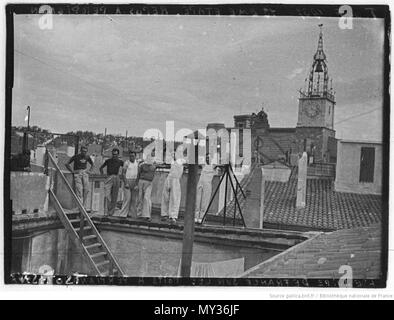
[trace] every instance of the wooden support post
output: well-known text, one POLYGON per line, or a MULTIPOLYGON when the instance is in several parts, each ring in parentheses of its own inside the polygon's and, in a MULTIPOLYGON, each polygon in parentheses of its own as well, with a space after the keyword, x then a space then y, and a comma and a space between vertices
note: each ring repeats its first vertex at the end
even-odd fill
POLYGON ((191 273, 192 259, 194 236, 195 211, 196 197, 197 181, 198 159, 198 146, 197 141, 198 137, 195 136, 195 159, 194 163, 189 163, 188 166, 187 194, 186 199, 186 208, 184 218, 184 228, 183 241, 181 263, 181 268, 180 273, 181 277, 190 278, 191 273))
POLYGON ((92 179, 91 185, 90 200, 90 211, 92 215, 93 213, 93 205, 94 189, 94 183, 95 183, 92 179))
POLYGON ((194 217, 195 213, 196 191, 197 185, 196 181, 197 177, 197 172, 198 164, 189 164, 188 167, 187 196, 186 201, 186 209, 184 219, 184 228, 183 241, 181 267, 181 277, 190 277, 191 272, 192 256, 194 237, 194 217))

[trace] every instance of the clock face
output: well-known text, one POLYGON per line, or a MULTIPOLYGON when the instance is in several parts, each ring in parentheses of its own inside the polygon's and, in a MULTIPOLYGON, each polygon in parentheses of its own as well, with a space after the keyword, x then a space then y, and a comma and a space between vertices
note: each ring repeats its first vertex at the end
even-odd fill
POLYGON ((306 115, 311 118, 316 118, 320 113, 320 109, 318 104, 314 103, 311 103, 307 105, 305 111, 306 115))

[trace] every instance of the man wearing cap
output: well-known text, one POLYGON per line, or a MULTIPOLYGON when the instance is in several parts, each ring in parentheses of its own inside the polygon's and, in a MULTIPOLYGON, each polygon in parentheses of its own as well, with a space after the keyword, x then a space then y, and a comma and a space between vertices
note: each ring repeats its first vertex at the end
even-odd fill
POLYGON ((87 208, 87 203, 90 190, 89 189, 89 175, 93 170, 94 165, 92 159, 87 154, 87 150, 88 150, 86 146, 82 146, 79 153, 70 158, 68 162, 65 166, 74 176, 75 188, 75 192, 77 196, 82 202, 84 207, 87 208), (71 163, 75 164, 73 170, 71 167, 71 163), (90 170, 87 169, 88 162, 90 165, 90 170))
POLYGON ((108 159, 104 162, 100 168, 100 173, 104 174, 103 170, 106 166, 106 172, 108 177, 105 183, 105 198, 107 203, 105 209, 107 215, 112 216, 115 211, 117 202, 118 194, 121 182, 120 177, 122 173, 122 169, 124 164, 122 160, 119 159, 119 149, 115 147, 112 151, 112 158, 108 159))

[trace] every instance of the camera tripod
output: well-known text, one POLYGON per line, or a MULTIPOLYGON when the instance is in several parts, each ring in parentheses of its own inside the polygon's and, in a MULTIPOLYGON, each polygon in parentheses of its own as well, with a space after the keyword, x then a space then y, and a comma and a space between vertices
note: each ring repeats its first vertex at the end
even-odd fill
POLYGON ((237 207, 242 220, 243 226, 246 227, 245 221, 242 212, 237 196, 239 189, 244 199, 246 198, 245 194, 236 176, 230 163, 220 166, 224 168, 224 172, 220 179, 219 183, 216 188, 211 198, 207 208, 202 219, 201 225, 203 224, 206 218, 206 216, 220 187, 225 179, 225 187, 223 215, 223 227, 226 223, 227 203, 228 183, 230 180, 231 191, 233 192, 234 202, 233 222, 233 226, 235 226, 235 222, 237 210, 237 207), (233 177, 235 182, 235 186, 232 178, 233 177))

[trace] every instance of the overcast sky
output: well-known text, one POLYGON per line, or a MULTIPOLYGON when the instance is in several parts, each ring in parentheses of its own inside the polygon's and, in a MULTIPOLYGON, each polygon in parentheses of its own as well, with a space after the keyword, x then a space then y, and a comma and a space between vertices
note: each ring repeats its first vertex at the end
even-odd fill
POLYGON ((149 127, 164 130, 166 120, 173 120, 177 129, 185 127, 191 129, 204 128, 208 122, 223 122, 228 126, 233 126, 233 115, 259 111, 264 103, 271 127, 296 127, 299 90, 303 86, 317 46, 320 22, 324 24, 324 48, 328 61, 329 74, 332 78, 337 100, 335 117, 337 137, 350 139, 381 140, 382 126, 383 51, 384 30, 383 19, 354 19, 352 31, 339 29, 337 18, 266 17, 186 16, 76 16, 66 15, 54 17, 52 30, 40 30, 37 15, 15 15, 15 78, 13 94, 12 125, 23 125, 27 105, 32 106, 31 123, 56 132, 75 130, 90 130, 96 132, 120 133, 141 136, 149 127))

